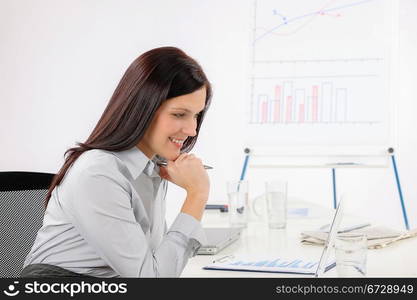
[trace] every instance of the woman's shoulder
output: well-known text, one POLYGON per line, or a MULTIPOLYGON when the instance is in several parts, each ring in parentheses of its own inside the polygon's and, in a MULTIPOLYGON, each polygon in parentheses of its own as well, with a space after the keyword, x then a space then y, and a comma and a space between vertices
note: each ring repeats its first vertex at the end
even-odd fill
POLYGON ((117 158, 114 154, 113 152, 99 149, 93 149, 85 152, 75 161, 85 166, 96 166, 105 165, 109 163, 117 163, 117 158))
MULTIPOLYGON (((121 161, 111 151, 97 150, 89 150, 80 155, 74 163, 68 170, 63 180, 60 185, 59 191, 61 204, 72 203, 71 205, 77 205, 86 200, 82 195, 110 195, 114 191, 119 192, 123 190, 129 195, 132 191, 130 178, 126 176, 127 172, 121 161)), ((89 203, 100 200, 103 197, 93 198, 90 197, 88 201, 89 203)))
POLYGON ((85 152, 75 161, 71 169, 71 173, 75 173, 79 176, 86 177, 84 176, 99 175, 110 175, 113 177, 120 173, 124 173, 124 169, 126 168, 123 164, 113 152, 99 149, 94 149, 85 152))

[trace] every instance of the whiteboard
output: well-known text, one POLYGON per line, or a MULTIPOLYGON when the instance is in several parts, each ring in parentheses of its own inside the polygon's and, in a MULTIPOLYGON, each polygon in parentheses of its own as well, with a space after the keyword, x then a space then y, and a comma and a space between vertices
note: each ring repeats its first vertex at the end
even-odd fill
POLYGON ((296 153, 318 155, 336 154, 351 155, 379 155, 387 153, 387 149, 395 145, 396 134, 395 117, 395 97, 399 95, 395 90, 395 62, 398 33, 397 22, 397 1, 385 0, 298 0, 292 1, 256 0, 252 8, 251 55, 249 62, 248 97, 246 103, 245 132, 245 145, 259 153, 266 152, 278 154, 296 153))

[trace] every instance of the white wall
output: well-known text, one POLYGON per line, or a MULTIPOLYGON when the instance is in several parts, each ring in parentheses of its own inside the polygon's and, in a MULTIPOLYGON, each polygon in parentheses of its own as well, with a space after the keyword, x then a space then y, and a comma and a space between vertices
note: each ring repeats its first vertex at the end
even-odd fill
MULTIPOLYGON (((160 1, 39 0, 0 0, 0 170, 27 170, 56 172, 62 163, 64 151, 78 141, 84 141, 97 121, 122 75, 130 63, 143 52, 158 46, 171 45, 180 47, 201 63, 214 87, 213 103, 205 122, 195 152, 216 169, 210 171, 212 190, 210 202, 226 202, 224 186, 226 179, 239 177, 243 160, 243 133, 240 129, 243 122, 247 44, 251 1, 231 0, 194 1, 190 0, 160 1)), ((417 60, 414 54, 417 50, 417 22, 412 13, 417 7, 417 2, 412 0, 400 0, 400 93, 398 99, 399 130, 397 160, 411 227, 417 226, 417 188, 413 181, 415 175, 417 139, 414 133, 417 123, 414 112, 417 107, 415 86, 417 75, 417 60)), ((375 221, 403 228, 402 215, 391 169, 338 171, 338 189, 350 193, 351 199, 348 209, 375 221)), ((311 169, 256 171, 251 169, 247 176, 253 183, 253 192, 258 194, 263 179, 267 176, 289 179, 289 194, 292 199, 297 198, 330 206, 332 199, 330 170, 311 169)), ((172 221, 179 209, 184 192, 171 185, 168 197, 168 222, 172 221)))

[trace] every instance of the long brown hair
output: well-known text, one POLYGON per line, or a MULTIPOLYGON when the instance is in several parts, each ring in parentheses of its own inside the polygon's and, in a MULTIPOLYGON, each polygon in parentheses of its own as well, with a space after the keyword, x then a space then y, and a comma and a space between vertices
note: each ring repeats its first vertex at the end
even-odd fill
POLYGON ((60 184, 67 171, 83 152, 93 149, 100 149, 112 151, 121 151, 129 149, 137 145, 152 121, 154 114, 163 102, 171 98, 191 93, 205 86, 206 90, 205 108, 198 116, 197 121, 196 136, 187 138, 183 145, 182 151, 189 152, 196 143, 198 135, 205 113, 209 106, 212 93, 211 86, 200 65, 196 61, 181 50, 174 47, 160 47, 141 54, 128 68, 119 83, 101 117, 88 139, 83 143, 77 143, 77 146, 69 149, 65 152, 65 161, 58 173, 54 176, 46 197, 46 206, 49 201, 53 189, 60 184))

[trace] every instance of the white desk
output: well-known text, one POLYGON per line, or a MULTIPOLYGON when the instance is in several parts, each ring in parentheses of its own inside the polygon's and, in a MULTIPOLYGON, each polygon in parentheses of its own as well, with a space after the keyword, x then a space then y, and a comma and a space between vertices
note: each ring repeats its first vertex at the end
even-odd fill
MULTIPOLYGON (((319 246, 305 245, 300 244, 300 231, 315 229, 322 225, 330 222, 332 216, 330 211, 328 217, 312 218, 289 218, 286 230, 269 229, 266 223, 261 221, 249 222, 248 227, 244 230, 240 239, 223 250, 217 255, 198 255, 190 259, 181 276, 182 277, 313 277, 309 275, 288 274, 276 273, 207 270, 201 268, 209 264, 214 260, 227 255, 252 255, 260 258, 275 256, 306 257, 319 260, 323 248, 319 246)), ((368 250, 367 255, 367 277, 417 277, 417 237, 399 241, 382 249, 368 250)), ((206 211, 203 220, 204 227, 215 227, 228 226, 228 213, 221 213, 217 211, 206 211)), ((324 277, 337 277, 336 269, 334 268, 325 273, 324 277)))

